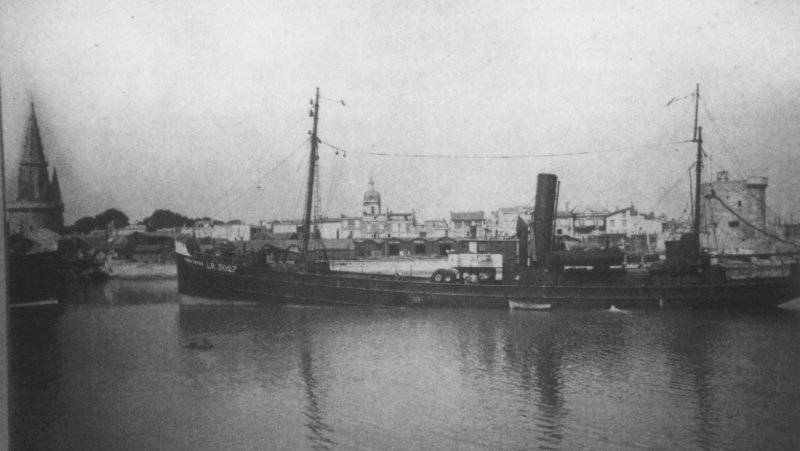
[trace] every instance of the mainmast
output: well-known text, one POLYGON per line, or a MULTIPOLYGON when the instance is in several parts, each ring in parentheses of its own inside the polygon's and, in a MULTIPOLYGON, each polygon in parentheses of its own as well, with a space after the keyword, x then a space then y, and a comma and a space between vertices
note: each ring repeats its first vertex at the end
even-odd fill
POLYGON ((300 259, 304 264, 308 259, 308 252, 312 217, 313 189, 315 178, 315 172, 317 157, 317 149, 318 143, 317 130, 319 107, 319 89, 317 86, 316 95, 313 105, 314 107, 311 113, 313 116, 313 126, 311 134, 311 140, 308 177, 307 184, 307 190, 305 211, 304 222, 302 228, 302 250, 300 259))
POLYGON ((700 230, 701 198, 701 188, 702 158, 703 154, 702 147, 702 127, 698 127, 698 114, 700 93, 699 92, 699 85, 697 83, 695 97, 696 102, 695 109, 695 115, 693 141, 697 143, 697 160, 695 166, 695 193, 693 231, 698 262, 699 264, 701 247, 700 240, 700 230))

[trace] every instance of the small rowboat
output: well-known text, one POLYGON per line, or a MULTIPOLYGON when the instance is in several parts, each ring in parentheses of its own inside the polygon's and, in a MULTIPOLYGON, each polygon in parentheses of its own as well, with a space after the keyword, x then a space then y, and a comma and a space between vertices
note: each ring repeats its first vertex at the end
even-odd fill
POLYGON ((552 308, 552 304, 548 303, 540 303, 521 301, 513 301, 509 300, 509 309, 514 310, 549 310, 552 308))

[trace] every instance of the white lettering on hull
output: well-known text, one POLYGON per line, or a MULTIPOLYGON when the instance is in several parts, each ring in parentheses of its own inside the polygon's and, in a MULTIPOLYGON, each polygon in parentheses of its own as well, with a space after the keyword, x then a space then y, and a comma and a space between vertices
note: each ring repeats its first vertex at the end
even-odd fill
POLYGON ((197 260, 189 258, 185 258, 185 261, 190 264, 198 266, 203 266, 208 269, 222 272, 233 273, 237 270, 238 266, 234 265, 225 264, 214 262, 204 262, 197 260))

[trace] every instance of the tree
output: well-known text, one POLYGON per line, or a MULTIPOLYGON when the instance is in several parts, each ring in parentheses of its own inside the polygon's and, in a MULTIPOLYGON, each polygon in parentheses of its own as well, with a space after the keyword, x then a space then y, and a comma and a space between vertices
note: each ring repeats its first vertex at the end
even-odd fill
POLYGON ((127 216, 123 213, 116 209, 112 208, 107 210, 99 215, 95 217, 97 223, 97 227, 107 228, 109 224, 113 223, 114 228, 123 228, 129 226, 129 220, 127 216))
POLYGON ((75 229, 78 233, 84 234, 88 233, 96 228, 97 223, 94 217, 86 216, 76 221, 74 225, 75 229))
POLYGON ((124 213, 114 208, 111 208, 93 217, 88 216, 81 218, 75 222, 74 227, 77 233, 86 234, 93 230, 105 230, 112 222, 115 228, 121 228, 129 226, 129 219, 124 213))
POLYGON ((149 217, 143 220, 147 231, 155 231, 160 229, 190 226, 193 224, 193 220, 180 214, 171 211, 167 209, 158 209, 149 217))

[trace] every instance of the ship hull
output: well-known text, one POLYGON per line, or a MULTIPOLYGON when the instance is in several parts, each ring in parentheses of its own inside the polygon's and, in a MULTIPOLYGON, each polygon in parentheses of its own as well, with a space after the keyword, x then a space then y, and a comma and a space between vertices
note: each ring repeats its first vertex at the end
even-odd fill
POLYGON ((657 283, 614 282, 571 285, 523 285, 434 283, 424 279, 333 272, 321 274, 245 266, 232 261, 198 258, 177 254, 179 292, 184 295, 210 299, 223 304, 227 301, 262 305, 281 304, 400 307, 442 307, 508 309, 510 304, 548 304, 552 310, 565 309, 647 309, 670 308, 707 309, 755 309, 771 308, 800 296, 797 269, 788 277, 727 282, 712 284, 664 280, 657 283))
POLYGON ((21 255, 13 254, 9 255, 9 311, 15 315, 42 315, 60 313, 63 308, 61 301, 64 280, 60 268, 60 258, 57 252, 42 252, 38 253, 21 255))

